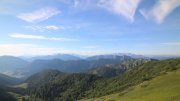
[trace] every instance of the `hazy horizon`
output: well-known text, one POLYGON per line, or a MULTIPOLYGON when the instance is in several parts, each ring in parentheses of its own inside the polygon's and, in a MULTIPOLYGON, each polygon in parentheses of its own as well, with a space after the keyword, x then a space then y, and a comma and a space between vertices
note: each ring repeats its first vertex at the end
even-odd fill
POLYGON ((150 58, 159 58, 157 57, 161 58, 165 57, 163 58, 167 57, 166 58, 180 57, 180 55, 174 55, 168 54, 170 55, 156 54, 141 54, 127 53, 111 53, 97 54, 93 54, 87 55, 89 54, 85 55, 78 54, 68 53, 55 53, 53 54, 46 54, 32 55, 7 55, 9 54, 5 55, 7 54, 3 55, 0 55, 0 57, 3 56, 11 56, 15 57, 28 58, 38 57, 41 56, 39 57, 44 56, 49 56, 64 55, 68 55, 78 57, 83 59, 84 58, 93 57, 94 56, 109 55, 124 56, 130 56, 131 58, 131 55, 140 56, 150 58))

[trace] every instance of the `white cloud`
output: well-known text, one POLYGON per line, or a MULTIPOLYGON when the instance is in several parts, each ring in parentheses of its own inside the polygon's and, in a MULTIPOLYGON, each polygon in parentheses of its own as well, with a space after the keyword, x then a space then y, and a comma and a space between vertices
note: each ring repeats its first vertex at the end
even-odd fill
POLYGON ((169 42, 165 43, 161 43, 164 45, 173 46, 180 46, 180 42, 169 42))
POLYGON ((30 23, 34 22, 38 22, 46 20, 51 17, 60 13, 60 11, 58 9, 54 8, 46 7, 48 8, 44 8, 28 13, 24 13, 17 15, 18 18, 28 22, 32 22, 30 23))
POLYGON ((62 26, 50 25, 46 26, 34 25, 32 26, 25 26, 26 29, 30 29, 34 31, 45 32, 45 31, 56 30, 61 30, 62 28, 62 30, 66 29, 62 26))
MULTIPOLYGON (((102 8, 109 11, 124 17, 131 22, 133 22, 135 13, 137 8, 140 3, 141 0, 66 0, 66 3, 81 11, 82 10, 88 10, 102 8)), ((61 0, 59 1, 63 1, 65 0, 61 0)))
POLYGON ((38 45, 30 44, 0 44, 0 55, 4 55, 21 56, 29 56, 44 55, 59 54, 57 53, 72 54, 87 55, 89 56, 103 54, 108 54, 112 53, 112 52, 104 50, 78 50, 66 49, 58 47, 57 48, 51 47, 47 47, 38 45))
POLYGON ((100 0, 100 6, 105 8, 108 9, 108 10, 113 12, 119 15, 121 15, 130 21, 133 22, 135 13, 138 6, 140 2, 140 0, 100 0))
POLYGON ((9 35, 10 37, 15 38, 28 39, 32 39, 41 40, 45 40, 58 41, 79 41, 77 39, 65 38, 60 38, 52 37, 48 37, 37 35, 23 34, 18 33, 14 33, 14 34, 9 35))
POLYGON ((158 23, 162 23, 167 16, 176 8, 180 6, 180 0, 159 0, 152 9, 148 11, 146 10, 141 9, 140 12, 146 19, 151 19, 151 18, 157 22, 158 23))
POLYGON ((96 8, 98 6, 96 4, 100 1, 98 0, 73 0, 73 7, 79 10, 87 10, 96 8))
POLYGON ((68 4, 69 5, 74 8, 81 10, 86 10, 94 8, 99 0, 57 0, 60 1, 62 3, 68 4))
POLYGON ((51 30, 58 30, 60 28, 58 26, 52 25, 48 25, 50 26, 46 26, 45 28, 51 30))
POLYGON ((59 48, 52 48, 40 46, 31 44, 0 44, 0 55, 11 55, 15 56, 30 55, 42 55, 53 54, 58 53, 63 49, 59 48))
POLYGON ((16 33, 18 34, 15 33, 15 34, 8 35, 13 38, 18 38, 31 39, 46 39, 46 37, 42 36, 34 35, 20 34, 16 33))

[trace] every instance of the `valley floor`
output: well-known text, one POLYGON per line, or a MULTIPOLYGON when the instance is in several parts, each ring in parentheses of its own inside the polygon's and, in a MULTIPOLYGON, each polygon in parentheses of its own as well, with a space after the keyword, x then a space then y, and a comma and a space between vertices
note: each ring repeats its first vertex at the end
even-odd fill
POLYGON ((123 92, 114 94, 101 97, 100 98, 86 99, 80 100, 83 101, 180 101, 180 70, 175 70, 177 71, 170 72, 163 74, 162 75, 155 78, 149 81, 146 81, 139 85, 129 89, 123 92))

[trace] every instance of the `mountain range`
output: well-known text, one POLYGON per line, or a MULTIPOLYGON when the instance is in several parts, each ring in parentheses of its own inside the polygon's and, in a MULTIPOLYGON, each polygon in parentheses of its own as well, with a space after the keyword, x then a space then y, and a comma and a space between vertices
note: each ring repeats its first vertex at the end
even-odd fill
POLYGON ((9 56, 1 56, 0 59, 1 73, 14 77, 21 78, 26 78, 31 75, 40 71, 44 69, 55 69, 59 70, 63 72, 73 73, 84 72, 90 69, 95 68, 96 68, 108 65, 117 64, 123 61, 132 59, 132 57, 124 55, 121 56, 117 55, 102 55, 94 56, 83 59, 74 56, 63 54, 59 55, 58 53, 58 55, 48 56, 43 56, 35 57, 34 60, 36 57, 36 60, 30 61, 21 59, 21 58, 9 56), (66 57, 66 61, 65 59, 64 57, 66 57), (70 58, 67 58, 68 57, 70 58))
POLYGON ((84 59, 78 58, 77 59, 63 60, 58 58, 46 59, 39 59, 31 61, 25 60, 21 58, 9 56, 4 56, 0 57, 0 65, 2 68, 0 75, 0 100, 7 101, 67 101, 89 101, 93 100, 102 101, 107 101, 111 100, 116 101, 124 101, 123 98, 128 101, 144 101, 144 98, 140 96, 137 98, 138 94, 142 95, 141 91, 144 92, 144 96, 147 96, 146 101, 159 101, 164 101, 165 97, 169 99, 178 99, 174 101, 180 100, 179 93, 176 89, 180 89, 180 82, 176 82, 179 78, 178 74, 180 70, 180 59, 176 58, 161 60, 152 59, 145 57, 136 57, 124 55, 116 55, 100 55, 96 56, 88 57, 84 59), (152 96, 146 94, 162 94, 159 100, 157 99, 159 98, 152 96), (137 100, 132 99, 128 100, 132 97, 131 93, 135 95, 137 100), (155 87, 159 92, 157 93, 151 87, 155 87), (160 92, 160 89, 164 89, 168 93, 164 92, 160 92), (146 87, 150 91, 145 91, 146 87), (151 83, 155 85, 157 86, 150 85, 151 83), (164 85, 165 82, 169 85, 164 85), (169 92, 172 95, 167 95, 169 92), (163 79, 158 80, 159 77, 163 79), (167 82, 171 81, 172 84, 167 82), (168 90, 169 87, 172 90, 168 90), (173 81, 173 79, 177 79, 173 81))
POLYGON ((0 71, 3 72, 11 71, 12 70, 13 71, 19 68, 21 68, 27 65, 28 63, 28 62, 20 58, 12 56, 0 56, 0 71))
MULTIPOLYGON (((63 72, 73 73, 84 72, 88 71, 92 73, 93 72, 94 74, 97 70, 98 71, 105 75, 107 72, 108 71, 113 75, 120 72, 124 71, 123 69, 111 68, 108 67, 108 65, 115 65, 125 60, 132 59, 143 59, 147 60, 151 59, 146 56, 127 53, 115 53, 117 54, 112 54, 100 55, 92 56, 84 58, 81 58, 81 57, 77 55, 64 54, 60 54, 41 56, 37 56, 29 58, 28 57, 24 57, 4 56, 0 56, 0 73, 6 74, 6 75, 19 78, 26 78, 31 75, 40 71, 44 69, 55 69, 59 70, 63 72), (97 68, 99 67, 104 67, 102 68, 97 68)), ((155 57, 153 58, 164 59, 161 55, 161 57, 155 57)), ((122 67, 124 66, 120 66, 118 67, 122 67)), ((170 57, 168 58, 173 58, 171 57, 170 57)))
MULTIPOLYGON (((171 59, 169 60, 162 60, 164 61, 153 60, 136 67, 132 68, 120 75, 115 76, 110 78, 103 77, 95 75, 83 74, 71 74, 62 76, 62 72, 55 71, 49 70, 51 71, 45 73, 46 74, 44 79, 40 77, 31 77, 31 82, 33 83, 30 83, 31 85, 29 89, 30 95, 33 95, 32 99, 38 99, 42 100, 46 99, 50 99, 54 101, 76 101, 80 99, 89 98, 93 98, 107 95, 119 92, 122 92, 123 95, 123 91, 129 88, 151 80, 161 75, 166 75, 166 73, 171 72, 175 72, 175 71, 180 69, 180 59, 171 59), (35 85, 33 81, 39 81, 35 85), (42 85, 36 85, 40 83, 41 82, 45 82, 40 84, 42 85), (42 79, 40 80, 36 80, 40 78, 42 79), (54 72, 56 73, 51 73, 54 72)), ((27 81, 25 82, 28 82, 28 78, 27 81)), ((42 74, 42 72, 39 73, 42 74)), ((40 74, 35 74, 38 75, 40 74)), ((44 74, 44 70, 43 73, 44 74)))
POLYGON ((53 55, 44 55, 40 56, 28 57, 20 57, 28 61, 41 60, 46 60, 59 59, 64 61, 69 60, 78 60, 82 58, 74 55, 68 54, 55 54, 53 55))

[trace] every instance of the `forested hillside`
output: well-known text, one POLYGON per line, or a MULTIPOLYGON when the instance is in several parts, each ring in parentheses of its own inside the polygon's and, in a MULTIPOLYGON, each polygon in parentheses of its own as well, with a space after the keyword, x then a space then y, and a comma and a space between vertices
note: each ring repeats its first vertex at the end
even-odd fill
POLYGON ((16 101, 16 98, 9 94, 5 91, 4 90, 3 88, 0 88, 0 100, 3 101, 16 101))
MULTIPOLYGON (((52 75, 51 74, 52 78, 45 78, 49 81, 40 84, 39 86, 35 85, 32 84, 29 89, 29 93, 31 98, 34 99, 38 99, 36 98, 43 100, 43 99, 47 99, 47 101, 53 100, 58 101, 60 100, 65 101, 69 100, 70 101, 76 101, 77 99, 98 97, 124 91, 130 87, 137 85, 145 81, 147 81, 157 77, 158 76, 170 71, 173 71, 180 68, 180 59, 168 59, 170 60, 165 60, 161 61, 155 60, 148 62, 140 66, 138 66, 129 70, 123 74, 121 75, 109 78, 103 77, 99 77, 94 75, 80 74, 73 74, 62 76, 57 76, 61 74, 62 73, 51 73, 57 75, 52 75)), ((36 78, 32 81, 36 81, 37 76, 36 78)))
POLYGON ((24 82, 29 84, 27 91, 29 95, 31 100, 37 100, 37 99, 41 101, 76 101, 76 100, 84 97, 85 91, 88 91, 93 83, 97 80, 101 78, 99 77, 94 75, 86 74, 65 74, 56 70, 46 70, 32 76, 24 82))
POLYGON ((96 97, 111 94, 116 92, 120 92, 128 88, 136 85, 148 80, 152 80, 151 79, 156 77, 164 73, 178 69, 180 69, 180 59, 167 59, 169 60, 156 61, 158 60, 151 61, 142 65, 142 66, 137 67, 129 70, 122 75, 118 76, 108 79, 104 79, 96 81, 95 86, 91 87, 93 88, 87 92, 86 91, 87 97, 91 98, 92 97, 96 97))
POLYGON ((17 84, 21 82, 21 79, 11 77, 0 73, 0 85, 13 85, 17 84))
POLYGON ((124 60, 123 61, 117 64, 112 64, 99 67, 95 68, 93 68, 87 71, 87 73, 92 74, 98 75, 99 76, 108 77, 112 77, 122 74, 128 70, 138 66, 142 66, 141 65, 150 61, 153 61, 150 59, 137 59, 132 58, 124 60))
POLYGON ((152 79, 139 84, 136 86, 134 86, 124 90, 124 91, 117 93, 104 96, 98 98, 84 99, 80 100, 83 101, 180 101, 180 69, 177 70, 168 72, 164 73, 163 73, 155 78, 152 79))

